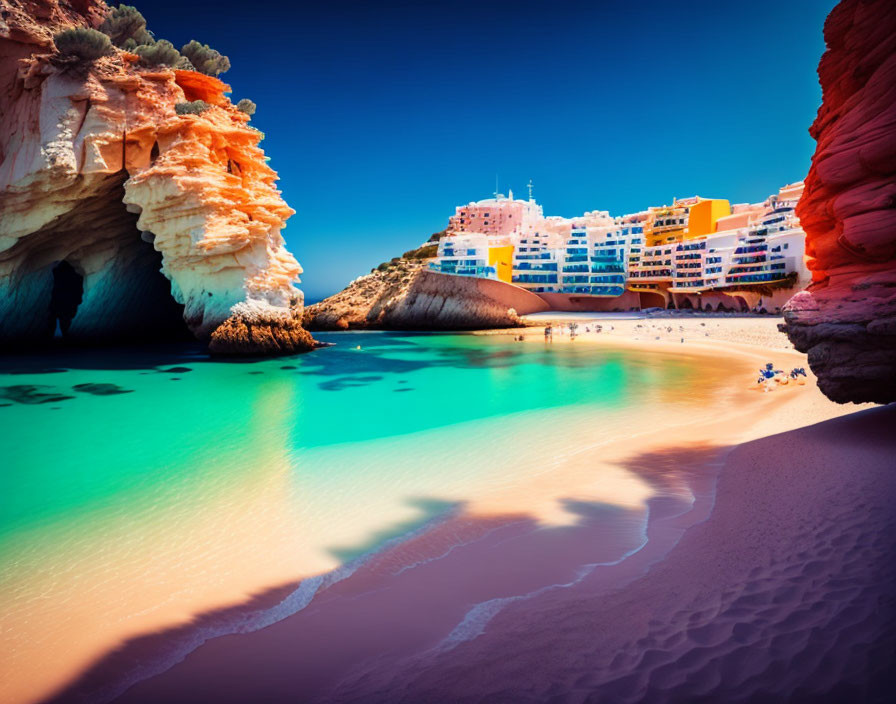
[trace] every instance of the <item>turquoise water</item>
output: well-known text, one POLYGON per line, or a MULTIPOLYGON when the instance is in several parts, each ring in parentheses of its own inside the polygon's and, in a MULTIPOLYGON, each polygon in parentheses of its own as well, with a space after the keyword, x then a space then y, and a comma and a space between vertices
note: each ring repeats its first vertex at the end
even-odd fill
POLYGON ((5 359, 0 381, 3 426, 12 442, 6 453, 7 470, 0 478, 0 533, 5 551, 19 530, 80 515, 108 502, 139 502, 147 491, 160 485, 187 491, 201 478, 206 463, 213 460, 232 468, 259 439, 255 433, 273 434, 292 452, 427 431, 451 424, 529 411, 582 405, 609 411, 642 403, 647 395, 693 384, 696 369, 684 361, 670 361, 657 368, 641 355, 621 352, 595 354, 585 345, 555 346, 521 345, 498 338, 466 336, 399 336, 377 333, 350 333, 320 336, 339 345, 297 358, 243 363, 210 361, 200 353, 168 353, 159 364, 153 359, 133 360, 128 351, 26 360, 5 359), (109 388, 78 390, 85 384, 105 385, 109 388), (34 386, 28 396, 15 386, 34 386))
MULTIPOLYGON (((82 658, 71 655, 71 672, 125 636, 185 620, 204 607, 238 602, 260 590, 334 569, 443 514, 474 505, 486 495, 513 496, 518 487, 584 452, 599 454, 602 445, 677 414, 698 413, 723 382, 694 359, 576 344, 516 343, 507 336, 336 333, 319 337, 336 345, 294 358, 254 361, 211 360, 195 347, 73 352, 0 359, 0 418, 6 439, 0 485, 0 627, 17 652, 4 676, 35 657, 35 649, 63 651, 73 629, 93 633, 82 658)), ((512 508, 528 511, 524 491, 512 508)))

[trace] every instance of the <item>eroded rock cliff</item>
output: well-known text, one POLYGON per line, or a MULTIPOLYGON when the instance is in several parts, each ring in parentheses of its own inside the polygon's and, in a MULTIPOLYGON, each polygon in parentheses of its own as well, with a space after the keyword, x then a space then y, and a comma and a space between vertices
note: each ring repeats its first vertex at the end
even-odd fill
POLYGON ((837 402, 888 402, 896 400, 896 5, 887 0, 844 0, 828 15, 824 31, 827 48, 818 69, 824 99, 810 132, 818 143, 797 212, 807 236, 807 253, 814 280, 807 291, 797 294, 786 306, 784 329, 798 350, 808 352, 809 362, 825 394, 837 402))
POLYGON ((518 315, 545 310, 548 306, 538 296, 517 287, 498 281, 440 274, 428 271, 426 260, 400 259, 384 271, 376 270, 352 282, 345 290, 305 309, 305 326, 312 330, 338 330, 368 328, 435 330, 502 328, 523 325, 518 315))
POLYGON ((303 294, 295 287, 302 269, 285 247, 280 231, 293 212, 275 187, 276 176, 258 145, 262 136, 228 98, 229 87, 217 78, 193 71, 143 65, 138 56, 118 48, 99 59, 84 62, 60 57, 52 37, 65 28, 99 26, 109 9, 98 0, 3 0, 0 27, 0 214, 0 346, 39 344, 52 338, 58 326, 69 339, 95 341, 137 337, 158 338, 185 327, 220 353, 285 353, 311 348, 314 342, 301 325, 303 294), (180 114, 176 106, 204 100, 202 112, 180 114))

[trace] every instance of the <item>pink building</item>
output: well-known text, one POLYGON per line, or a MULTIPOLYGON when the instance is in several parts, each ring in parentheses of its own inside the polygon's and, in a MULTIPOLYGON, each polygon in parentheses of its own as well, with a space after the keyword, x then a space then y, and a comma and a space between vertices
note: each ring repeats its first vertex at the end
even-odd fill
POLYGON ((497 198, 487 199, 457 207, 455 215, 450 217, 448 231, 456 233, 476 233, 494 236, 504 236, 534 232, 542 216, 541 208, 532 200, 527 201, 513 198, 512 191, 510 197, 506 198, 499 194, 497 198))

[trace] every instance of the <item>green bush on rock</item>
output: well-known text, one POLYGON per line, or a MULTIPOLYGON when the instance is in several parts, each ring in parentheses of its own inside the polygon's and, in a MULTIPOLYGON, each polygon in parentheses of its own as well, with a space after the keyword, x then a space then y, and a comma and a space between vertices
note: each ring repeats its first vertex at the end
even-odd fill
POLYGON ((175 110, 178 115, 200 115, 211 107, 209 104, 202 100, 196 100, 189 102, 183 102, 175 104, 175 110))
POLYGON ((429 244, 406 252, 401 256, 405 259, 410 259, 415 260, 432 258, 437 255, 438 245, 436 244, 429 244))
POLYGON ((230 62, 228 58, 207 45, 204 45, 195 40, 191 40, 190 42, 182 47, 181 52, 189 61, 193 66, 196 71, 212 76, 216 76, 230 69, 230 62))
POLYGON ((141 45, 137 46, 133 49, 133 53, 137 54, 140 58, 140 63, 147 66, 162 66, 177 67, 184 59, 175 47, 168 40, 160 40, 148 45, 141 45))
POLYGON ((146 21, 142 14, 133 6, 122 4, 117 7, 111 8, 98 30, 110 37, 112 43, 116 46, 130 50, 125 44, 132 39, 135 45, 143 44, 153 41, 152 37, 146 29, 146 21))
POLYGON ((250 116, 255 114, 257 106, 252 100, 244 98, 239 101, 236 106, 238 110, 250 116))
POLYGON ((54 36, 54 42, 58 51, 62 56, 76 58, 86 61, 92 61, 111 54, 114 50, 108 36, 101 32, 91 29, 81 27, 64 30, 54 36))

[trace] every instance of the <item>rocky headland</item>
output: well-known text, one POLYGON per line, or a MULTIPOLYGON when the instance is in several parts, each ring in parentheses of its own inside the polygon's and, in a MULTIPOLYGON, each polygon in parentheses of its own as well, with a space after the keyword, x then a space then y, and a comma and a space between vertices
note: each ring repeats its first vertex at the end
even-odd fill
POLYGON ((360 277, 339 293, 305 309, 304 326, 310 330, 339 330, 372 328, 430 330, 461 330, 518 327, 524 325, 520 315, 546 310, 549 306, 537 296, 516 286, 495 280, 439 274, 429 271, 428 264, 435 252, 435 247, 429 244, 380 265, 369 274, 360 277))
POLYGON ((72 342, 100 343, 134 339, 161 340, 192 333, 217 353, 289 353, 312 348, 315 342, 301 326, 304 294, 295 286, 302 269, 284 244, 280 229, 294 212, 282 199, 259 143, 264 135, 248 124, 255 105, 245 99, 235 106, 227 96, 231 88, 216 77, 230 62, 209 47, 193 42, 180 50, 150 34, 140 13, 126 6, 113 10, 100 0, 3 0, 0 32, 0 347, 49 344, 57 334, 72 342))
POLYGON ((813 280, 807 291, 799 293, 786 305, 784 330, 799 351, 808 352, 808 360, 823 392, 834 401, 887 403, 896 400, 896 6, 886 0, 844 0, 828 15, 824 31, 827 48, 818 69, 824 99, 810 132, 818 143, 797 212, 807 237, 807 252, 813 280))

